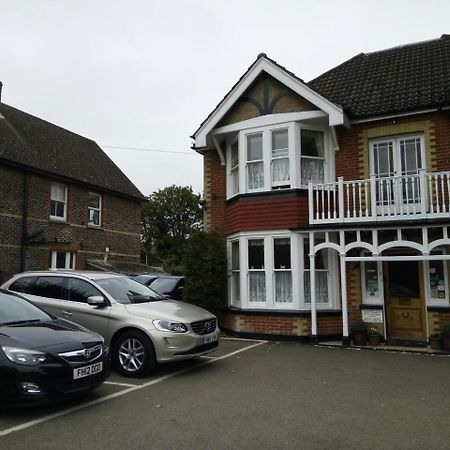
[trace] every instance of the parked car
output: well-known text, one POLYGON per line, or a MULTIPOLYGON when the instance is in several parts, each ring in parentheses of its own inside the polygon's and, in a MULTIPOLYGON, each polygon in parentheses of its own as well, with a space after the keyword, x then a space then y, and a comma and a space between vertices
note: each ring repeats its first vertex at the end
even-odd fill
POLYGON ((102 337, 66 320, 57 318, 34 305, 20 295, 0 290, 0 404, 5 407, 48 402, 74 396, 99 386, 109 376, 109 359, 108 350, 102 337))
POLYGON ((59 317, 67 318, 102 335, 111 349, 111 359, 117 370, 126 376, 141 376, 152 370, 158 362, 166 362, 190 358, 211 352, 218 346, 219 332, 216 316, 200 307, 178 301, 166 299, 148 287, 123 275, 100 272, 60 271, 25 272, 15 276, 3 285, 4 288, 21 293, 38 305, 59 317))
POLYGON ((184 283, 184 277, 180 276, 160 275, 162 276, 148 275, 142 275, 134 277, 134 279, 150 287, 154 290, 162 295, 177 300, 182 300, 183 295, 184 283))
POLYGON ((149 286, 153 281, 159 277, 159 274, 140 274, 138 275, 130 275, 130 278, 143 284, 147 286, 149 286))

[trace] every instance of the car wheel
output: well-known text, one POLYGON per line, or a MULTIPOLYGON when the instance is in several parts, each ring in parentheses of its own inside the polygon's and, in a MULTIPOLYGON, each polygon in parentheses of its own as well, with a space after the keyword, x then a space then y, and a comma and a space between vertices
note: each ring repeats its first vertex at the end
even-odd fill
POLYGON ((142 376, 150 372, 156 365, 156 360, 154 348, 149 338, 139 331, 128 331, 121 335, 116 341, 113 348, 113 363, 116 369, 123 375, 129 377, 137 377, 142 376))

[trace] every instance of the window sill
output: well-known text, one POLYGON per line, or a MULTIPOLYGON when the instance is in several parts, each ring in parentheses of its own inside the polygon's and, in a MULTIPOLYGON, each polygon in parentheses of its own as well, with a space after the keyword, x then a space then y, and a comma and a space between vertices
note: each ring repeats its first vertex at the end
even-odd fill
POLYGON ((105 229, 100 225, 96 226, 98 225, 88 224, 87 227, 88 229, 103 230, 105 229))
POLYGON ((50 222, 55 223, 67 224, 67 218, 50 217, 49 220, 50 222))
MULTIPOLYGON (((285 315, 303 317, 311 317, 311 310, 307 309, 293 310, 295 309, 264 309, 258 308, 250 309, 246 309, 235 307, 229 307, 224 308, 224 312, 235 314, 252 315, 285 315)), ((329 308, 327 309, 317 309, 317 315, 328 315, 332 316, 337 315, 342 316, 342 309, 333 309, 329 308)))

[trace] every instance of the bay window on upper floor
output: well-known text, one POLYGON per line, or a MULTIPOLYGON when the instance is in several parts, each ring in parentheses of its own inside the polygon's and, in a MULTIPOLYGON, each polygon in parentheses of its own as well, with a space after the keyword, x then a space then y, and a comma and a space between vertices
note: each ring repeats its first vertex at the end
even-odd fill
POLYGON ((294 122, 289 123, 246 130, 242 130, 228 137, 227 142, 226 162, 227 168, 227 197, 230 198, 238 194, 269 191, 277 189, 290 188, 306 188, 309 180, 319 184, 334 179, 334 152, 331 151, 330 134, 326 128, 313 127, 294 122))

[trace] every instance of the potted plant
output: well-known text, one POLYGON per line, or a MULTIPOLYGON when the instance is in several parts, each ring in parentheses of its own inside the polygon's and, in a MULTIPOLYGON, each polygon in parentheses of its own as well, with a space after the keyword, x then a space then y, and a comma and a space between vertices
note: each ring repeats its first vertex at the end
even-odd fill
POLYGON ((377 346, 381 343, 382 337, 382 336, 375 327, 371 327, 370 329, 369 327, 368 334, 369 344, 372 346, 377 346))
POLYGON ((356 320, 358 321, 353 322, 351 328, 353 340, 353 344, 356 346, 362 346, 366 345, 366 341, 367 327, 365 322, 361 320, 356 320))
POLYGON ((436 350, 441 350, 442 348, 442 342, 440 333, 434 333, 429 336, 429 342, 431 349, 436 350))
POLYGON ((448 322, 444 322, 441 326, 441 332, 443 348, 446 351, 450 351, 450 321, 446 321, 448 322))

